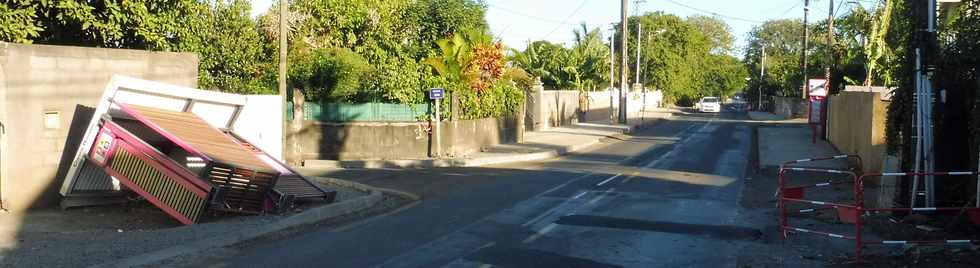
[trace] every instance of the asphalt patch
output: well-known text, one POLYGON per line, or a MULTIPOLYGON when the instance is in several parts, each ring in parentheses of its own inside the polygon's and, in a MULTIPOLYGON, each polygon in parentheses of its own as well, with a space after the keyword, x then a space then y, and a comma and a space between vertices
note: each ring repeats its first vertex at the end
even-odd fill
POLYGON ((611 217, 587 215, 568 215, 558 219, 555 223, 561 225, 565 225, 635 230, 671 233, 708 236, 715 239, 728 240, 759 240, 762 236, 762 232, 757 229, 735 226, 694 224, 658 221, 652 221, 611 217))
POLYGON ((495 245, 481 249, 468 255, 466 259, 496 266, 509 267, 561 267, 572 268, 577 267, 600 268, 614 268, 619 266, 603 263, 587 259, 568 256, 541 250, 511 247, 495 245))

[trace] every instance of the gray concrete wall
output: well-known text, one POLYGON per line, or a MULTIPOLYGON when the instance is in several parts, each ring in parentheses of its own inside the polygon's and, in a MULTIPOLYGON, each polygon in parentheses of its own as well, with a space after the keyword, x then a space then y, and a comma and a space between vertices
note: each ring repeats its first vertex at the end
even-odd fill
POLYGON ((828 105, 828 140, 843 153, 860 155, 863 161, 864 171, 869 172, 881 172, 886 152, 885 137, 885 124, 889 102, 882 101, 878 92, 842 92, 837 95, 831 96, 828 105))
POLYGON ((575 90, 545 90, 543 105, 549 127, 555 127, 565 125, 579 121, 582 109, 582 103, 579 91, 575 90))
MULTIPOLYGON (((395 122, 377 122, 329 123, 314 121, 305 121, 300 129, 289 135, 298 145, 293 150, 297 150, 300 160, 322 159, 337 160, 399 159, 423 159, 429 157, 430 145, 428 122, 405 123, 395 122)), ((464 157, 485 147, 503 143, 515 142, 517 138, 516 120, 511 117, 470 120, 446 121, 441 123, 441 137, 443 154, 452 157, 464 157)))
MULTIPOLYGON (((549 90, 544 92, 543 108, 545 112, 549 127, 555 127, 577 122, 609 122, 610 114, 615 113, 618 109, 611 109, 610 106, 618 107, 620 101, 616 91, 599 91, 581 92, 573 90, 549 90), (614 97, 610 103, 610 94, 614 97)), ((629 114, 636 114, 642 111, 644 104, 649 111, 658 108, 652 92, 648 92, 645 101, 643 92, 629 92, 627 99, 627 109, 629 114)))
POLYGON ((198 60, 195 54, 152 52, 133 50, 0 43, 0 120, 6 131, 0 136, 0 196, 4 207, 13 210, 21 210, 31 207, 41 207, 56 204, 60 198, 57 191, 62 181, 60 174, 67 168, 59 166, 66 157, 70 160, 95 106, 112 74, 119 74, 191 87, 196 87, 198 68, 198 60), (45 117, 51 121, 45 125, 45 117))
POLYGON ((787 118, 805 118, 807 115, 807 109, 808 105, 807 101, 799 98, 787 97, 777 97, 775 96, 771 98, 773 103, 772 108, 772 113, 783 116, 787 118))

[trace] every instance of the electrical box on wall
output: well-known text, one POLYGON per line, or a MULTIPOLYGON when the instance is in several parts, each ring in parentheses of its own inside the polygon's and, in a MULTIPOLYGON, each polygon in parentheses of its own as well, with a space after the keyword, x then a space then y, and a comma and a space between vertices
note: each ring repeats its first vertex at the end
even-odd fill
POLYGON ((61 125, 60 111, 45 111, 43 114, 43 119, 44 129, 49 130, 60 129, 61 125))

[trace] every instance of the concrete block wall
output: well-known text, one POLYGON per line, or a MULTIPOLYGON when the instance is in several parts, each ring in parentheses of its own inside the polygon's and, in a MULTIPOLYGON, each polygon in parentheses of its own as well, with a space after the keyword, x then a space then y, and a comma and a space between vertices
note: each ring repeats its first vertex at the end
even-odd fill
POLYGON ((61 184, 66 167, 60 167, 65 157, 71 158, 94 108, 111 76, 119 74, 191 87, 196 87, 198 71, 198 60, 195 54, 155 52, 135 50, 13 44, 0 42, 0 124, 4 125, 0 137, 0 200, 5 208, 16 211, 32 207, 42 207, 56 204, 61 199, 57 191, 61 184))
MULTIPOLYGON (((548 126, 553 127, 570 124, 576 122, 608 122, 611 113, 616 113, 620 101, 616 91, 595 91, 581 92, 573 90, 546 90, 544 94, 544 108, 548 122, 548 126), (610 95, 614 96, 610 104, 610 95)), ((646 92, 646 101, 642 92, 629 92, 627 99, 627 110, 629 114, 636 114, 642 111, 645 104, 648 110, 656 108, 657 104, 653 92, 646 92)))
POLYGON ((807 101, 796 97, 779 97, 775 96, 771 98, 773 103, 772 108, 772 113, 783 116, 787 118, 805 118, 807 115, 807 111, 808 105, 807 101))
POLYGON ((543 103, 547 121, 549 127, 556 127, 576 122, 580 119, 582 108, 582 102, 580 99, 580 92, 576 90, 545 90, 543 103))
POLYGON ((828 127, 827 131, 828 139, 837 149, 844 153, 861 155, 865 172, 881 172, 883 161, 886 155, 885 134, 885 127, 889 102, 882 101, 878 92, 845 92, 829 97, 828 110, 828 127))
MULTIPOLYGON (((323 159, 328 160, 357 160, 380 159, 396 160, 401 159, 428 159, 431 147, 429 122, 368 122, 330 123, 314 121, 304 121, 302 128, 288 135, 299 145, 295 149, 301 160, 323 159)), ((463 157, 479 151, 483 148, 502 143, 508 143, 517 141, 517 121, 513 118, 490 118, 471 120, 445 121, 441 123, 440 131, 443 155, 454 157, 463 157)))

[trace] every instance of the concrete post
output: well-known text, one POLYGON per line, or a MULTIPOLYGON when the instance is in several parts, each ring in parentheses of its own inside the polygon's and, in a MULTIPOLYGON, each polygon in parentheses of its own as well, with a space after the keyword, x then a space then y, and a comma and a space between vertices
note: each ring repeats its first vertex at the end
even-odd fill
POLYGON ((284 132, 287 134, 283 137, 286 142, 287 148, 283 148, 286 153, 283 157, 289 165, 297 166, 302 164, 302 148, 298 137, 296 134, 302 130, 304 122, 305 106, 305 96, 301 89, 293 88, 292 91, 293 114, 291 118, 289 118, 289 127, 284 132))
POLYGON ((460 108, 459 98, 458 98, 457 94, 453 93, 446 93, 449 95, 450 99, 450 121, 454 122, 458 120, 458 116, 460 108))
POLYGON ((533 97, 532 118, 532 131, 538 131, 542 130, 546 127, 547 123, 545 116, 546 114, 545 107, 543 83, 540 81, 540 77, 536 77, 534 81, 530 90, 533 97))
POLYGON ((521 103, 521 104, 517 109, 515 114, 516 118, 515 122, 516 128, 516 142, 519 144, 524 143, 525 124, 525 120, 527 103, 527 98, 525 98, 525 101, 521 103))

